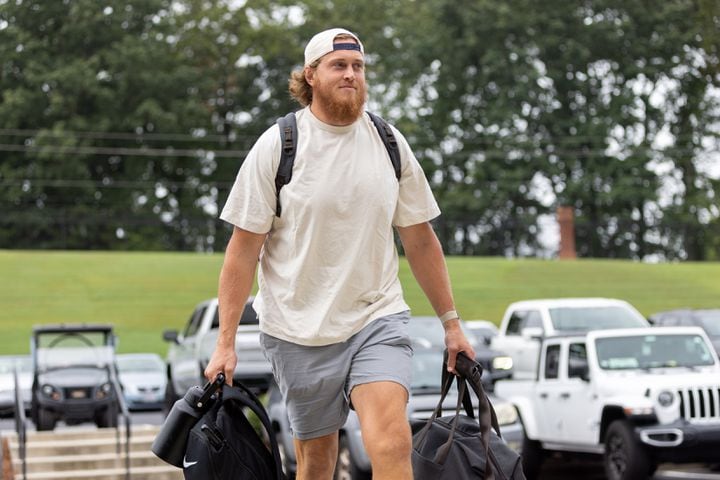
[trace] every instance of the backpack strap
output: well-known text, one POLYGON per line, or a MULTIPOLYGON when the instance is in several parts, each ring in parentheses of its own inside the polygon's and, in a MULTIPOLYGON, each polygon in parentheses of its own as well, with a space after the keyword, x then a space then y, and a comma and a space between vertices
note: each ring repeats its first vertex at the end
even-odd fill
MULTIPOLYGON (((295 112, 291 112, 286 115, 277 119, 281 141, 281 155, 275 179, 276 197, 276 216, 281 217, 280 191, 284 185, 288 184, 292 178, 292 172, 297 149, 297 140, 298 136, 295 112)), ((401 176, 401 161, 399 148, 394 134, 389 124, 379 116, 370 112, 366 112, 370 118, 378 133, 389 155, 397 181, 401 176)))
POLYGON ((368 111, 367 113, 377 130, 381 139, 387 150, 395 172, 396 179, 400 181, 401 175, 401 162, 399 148, 394 134, 389 124, 381 117, 368 111))
POLYGON ((280 131, 281 143, 281 155, 275 179, 276 195, 276 216, 281 217, 280 191, 284 185, 288 184, 291 180, 297 144, 297 126, 296 117, 293 111, 282 117, 278 118, 277 123, 280 131))

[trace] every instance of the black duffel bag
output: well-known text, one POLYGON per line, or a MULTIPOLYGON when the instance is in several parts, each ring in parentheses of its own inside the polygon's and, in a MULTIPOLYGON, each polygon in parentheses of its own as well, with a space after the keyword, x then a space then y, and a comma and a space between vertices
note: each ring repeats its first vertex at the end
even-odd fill
POLYGON ((458 390, 458 398, 454 416, 442 416, 442 404, 453 383, 453 376, 447 372, 447 352, 446 350, 443 364, 442 379, 442 395, 431 417, 427 420, 412 420, 413 442, 412 463, 415 480, 468 480, 472 479, 493 480, 525 480, 519 454, 513 450, 502 440, 495 412, 483 388, 481 380, 482 368, 479 364, 461 353, 457 357, 456 366, 458 390), (468 384, 479 399, 479 415, 476 419, 468 388, 468 384))
POLYGON ((260 401, 249 389, 238 383, 231 386, 225 384, 223 375, 219 374, 214 382, 208 382, 204 388, 192 387, 184 397, 174 404, 152 446, 152 451, 163 460, 182 469, 186 480, 227 480, 234 479, 284 480, 277 440, 266 411, 260 401), (245 414, 246 409, 252 411, 264 427, 268 445, 263 437, 257 433, 245 414))

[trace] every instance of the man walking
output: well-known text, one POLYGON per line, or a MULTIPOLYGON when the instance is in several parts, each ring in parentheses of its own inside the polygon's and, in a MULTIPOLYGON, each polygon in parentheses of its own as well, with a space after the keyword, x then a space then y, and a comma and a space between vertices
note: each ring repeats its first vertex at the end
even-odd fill
POLYGON ((276 215, 276 175, 282 146, 278 129, 274 125, 257 140, 241 167, 221 217, 234 225, 219 280, 220 329, 216 349, 204 373, 209 379, 223 371, 230 382, 237 362, 234 345, 238 321, 253 284, 259 258, 258 291, 254 305, 260 319, 261 341, 286 402, 295 441, 298 480, 332 479, 338 448, 338 432, 352 407, 356 410, 375 479, 411 479, 411 434, 406 414, 410 380, 412 348, 407 329, 410 316, 398 278, 398 255, 394 243, 393 226, 397 231, 413 273, 442 322, 451 370, 458 352, 463 351, 473 359, 475 354, 460 328, 442 248, 429 222, 440 213, 421 168, 403 136, 393 128, 400 152, 401 164, 400 180, 396 178, 385 146, 364 108, 367 95, 363 44, 353 32, 336 28, 317 33, 306 46, 304 69, 291 73, 290 92, 305 108, 297 112, 297 152, 290 182, 280 190, 281 216, 276 215))

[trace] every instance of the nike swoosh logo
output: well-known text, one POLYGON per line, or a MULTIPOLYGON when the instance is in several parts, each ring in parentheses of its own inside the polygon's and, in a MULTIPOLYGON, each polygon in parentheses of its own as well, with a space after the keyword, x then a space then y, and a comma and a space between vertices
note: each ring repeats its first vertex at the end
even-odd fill
POLYGON ((184 456, 183 461, 183 468, 187 468, 194 465, 198 463, 197 461, 192 462, 188 462, 186 458, 184 456))

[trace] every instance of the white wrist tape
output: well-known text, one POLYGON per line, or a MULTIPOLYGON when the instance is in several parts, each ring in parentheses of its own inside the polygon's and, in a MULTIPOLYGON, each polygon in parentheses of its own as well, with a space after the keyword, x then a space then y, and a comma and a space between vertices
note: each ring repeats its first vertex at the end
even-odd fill
POLYGON ((440 316, 439 318, 442 324, 444 324, 448 321, 450 320, 459 319, 459 316, 456 310, 450 310, 440 316))

